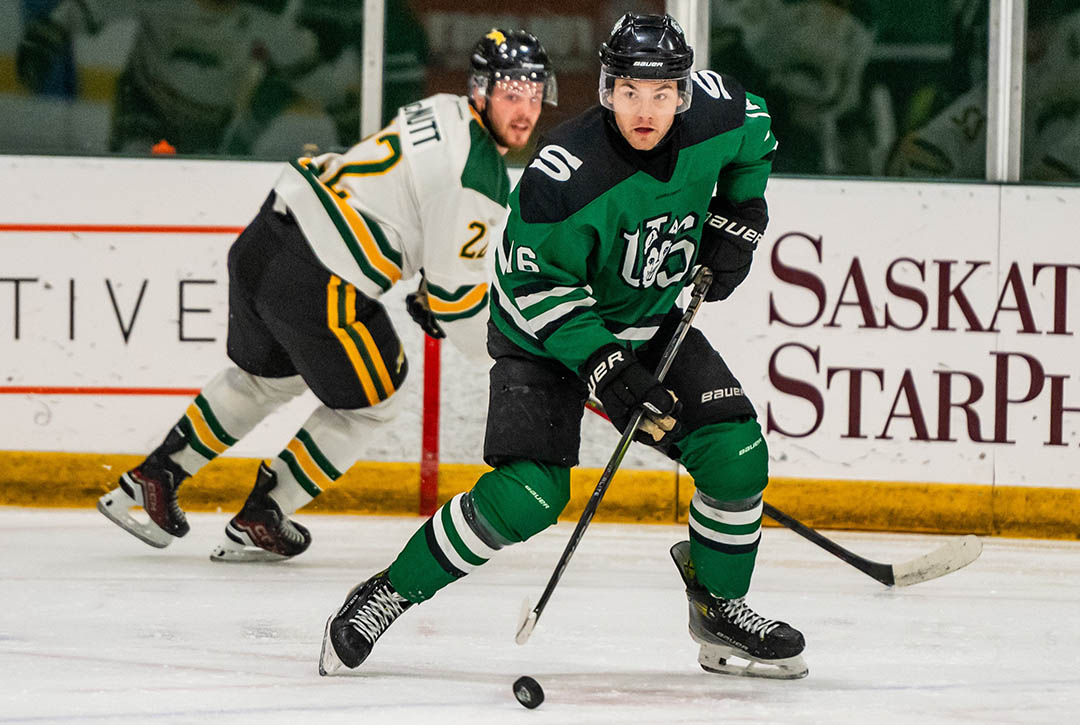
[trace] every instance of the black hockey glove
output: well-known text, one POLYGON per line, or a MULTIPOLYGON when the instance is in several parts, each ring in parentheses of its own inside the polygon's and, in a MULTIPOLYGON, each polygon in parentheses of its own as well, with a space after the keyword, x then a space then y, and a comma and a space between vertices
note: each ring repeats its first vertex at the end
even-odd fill
POLYGON ((59 60, 63 58, 71 43, 71 36, 65 27, 48 18, 35 21, 28 25, 16 50, 15 62, 17 78, 32 91, 37 92, 44 90, 50 71, 59 60))
POLYGON ((624 431, 635 411, 640 407, 644 407, 645 415, 634 440, 650 444, 658 443, 677 426, 676 417, 681 407, 677 397, 669 390, 646 368, 638 361, 630 350, 612 342, 602 347, 592 354, 581 369, 581 374, 588 385, 591 393, 603 404, 605 412, 620 432, 624 431))
POLYGON ((714 279, 705 297, 706 301, 725 300, 745 278, 749 272, 754 252, 768 222, 767 208, 764 199, 753 199, 737 205, 715 196, 711 201, 702 233, 698 262, 713 271, 714 279))
POLYGON ((446 335, 436 319, 428 304, 428 300, 426 279, 422 278, 420 285, 416 292, 411 293, 406 296, 406 307, 411 318, 423 329, 426 334, 435 339, 444 339, 446 335))

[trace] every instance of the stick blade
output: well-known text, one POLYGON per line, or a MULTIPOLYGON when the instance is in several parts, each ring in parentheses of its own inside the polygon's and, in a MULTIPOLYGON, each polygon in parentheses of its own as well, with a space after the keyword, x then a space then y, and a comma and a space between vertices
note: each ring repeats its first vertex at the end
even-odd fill
POLYGON ((932 552, 908 562, 893 566, 894 586, 898 587, 911 585, 940 577, 964 567, 976 560, 982 552, 982 543, 975 535, 968 535, 953 539, 932 552))
POLYGON ((528 640, 538 620, 538 613, 534 610, 530 610, 529 601, 527 597, 522 602, 521 615, 519 621, 519 626, 515 638, 515 642, 519 645, 524 645, 528 640))

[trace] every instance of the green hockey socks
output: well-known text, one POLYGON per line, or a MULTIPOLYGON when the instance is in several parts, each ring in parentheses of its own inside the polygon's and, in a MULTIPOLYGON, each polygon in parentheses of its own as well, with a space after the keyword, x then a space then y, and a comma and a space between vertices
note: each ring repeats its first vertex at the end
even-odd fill
POLYGON ((681 441, 682 462, 694 479, 697 490, 691 501, 688 520, 691 555, 699 582, 714 596, 729 599, 743 597, 748 591, 758 549, 762 512, 762 493, 768 482, 768 456, 766 444, 757 421, 752 419, 744 422, 714 424, 695 431, 681 441))
POLYGON ((429 599, 440 589, 483 564, 504 546, 523 541, 554 524, 569 500, 569 468, 521 460, 504 465, 483 475, 470 492, 457 495, 441 507, 410 539, 389 569, 389 578, 396 591, 415 604, 429 599))

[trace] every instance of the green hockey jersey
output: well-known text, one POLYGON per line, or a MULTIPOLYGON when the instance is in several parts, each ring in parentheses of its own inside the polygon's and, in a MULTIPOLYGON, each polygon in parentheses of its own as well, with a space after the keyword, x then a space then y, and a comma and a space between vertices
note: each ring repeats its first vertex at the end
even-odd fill
POLYGON ((510 215, 497 255, 490 302, 492 322, 512 341, 534 355, 558 360, 576 372, 593 351, 613 341, 636 348, 652 338, 692 274, 707 208, 714 193, 736 203, 763 196, 777 143, 771 132, 768 111, 762 99, 746 92, 735 79, 708 70, 693 73, 694 92, 691 107, 677 118, 667 138, 652 151, 635 151, 622 137, 606 110, 597 106, 556 128, 544 138, 510 198, 510 215))

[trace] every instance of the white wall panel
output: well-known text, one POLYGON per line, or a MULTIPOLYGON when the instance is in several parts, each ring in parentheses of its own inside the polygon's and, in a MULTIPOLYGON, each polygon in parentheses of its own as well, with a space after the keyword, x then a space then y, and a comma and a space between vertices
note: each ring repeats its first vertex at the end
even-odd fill
MULTIPOLYGON (((775 476, 1080 487, 1080 413, 1067 410, 1080 407, 1080 253, 1080 189, 777 179, 768 192, 772 221, 749 278, 727 302, 705 306, 698 320, 748 390, 767 429, 775 476), (851 370, 862 370, 854 406, 851 370)), ((12 230, 12 224, 244 226, 254 213, 278 174, 275 164, 0 157, 0 350, 0 386, 197 388, 228 362, 224 350, 227 316, 226 252, 234 234, 12 230)), ((185 396, 47 395, 0 394, 0 449, 141 452, 152 446, 188 403, 185 396)), ((469 366, 452 347, 444 345, 442 455, 449 462, 479 462, 486 408, 486 370, 469 366)), ((383 298, 411 360, 407 411, 379 440, 362 441, 363 457, 373 460, 418 460, 422 334, 403 312, 407 281, 383 298)), ((273 455, 315 402, 307 396, 233 449, 239 455, 273 455)), ((595 416, 586 415, 581 463, 602 467, 618 437, 595 416)), ((636 446, 624 465, 634 468, 665 469, 664 458, 636 446)))

